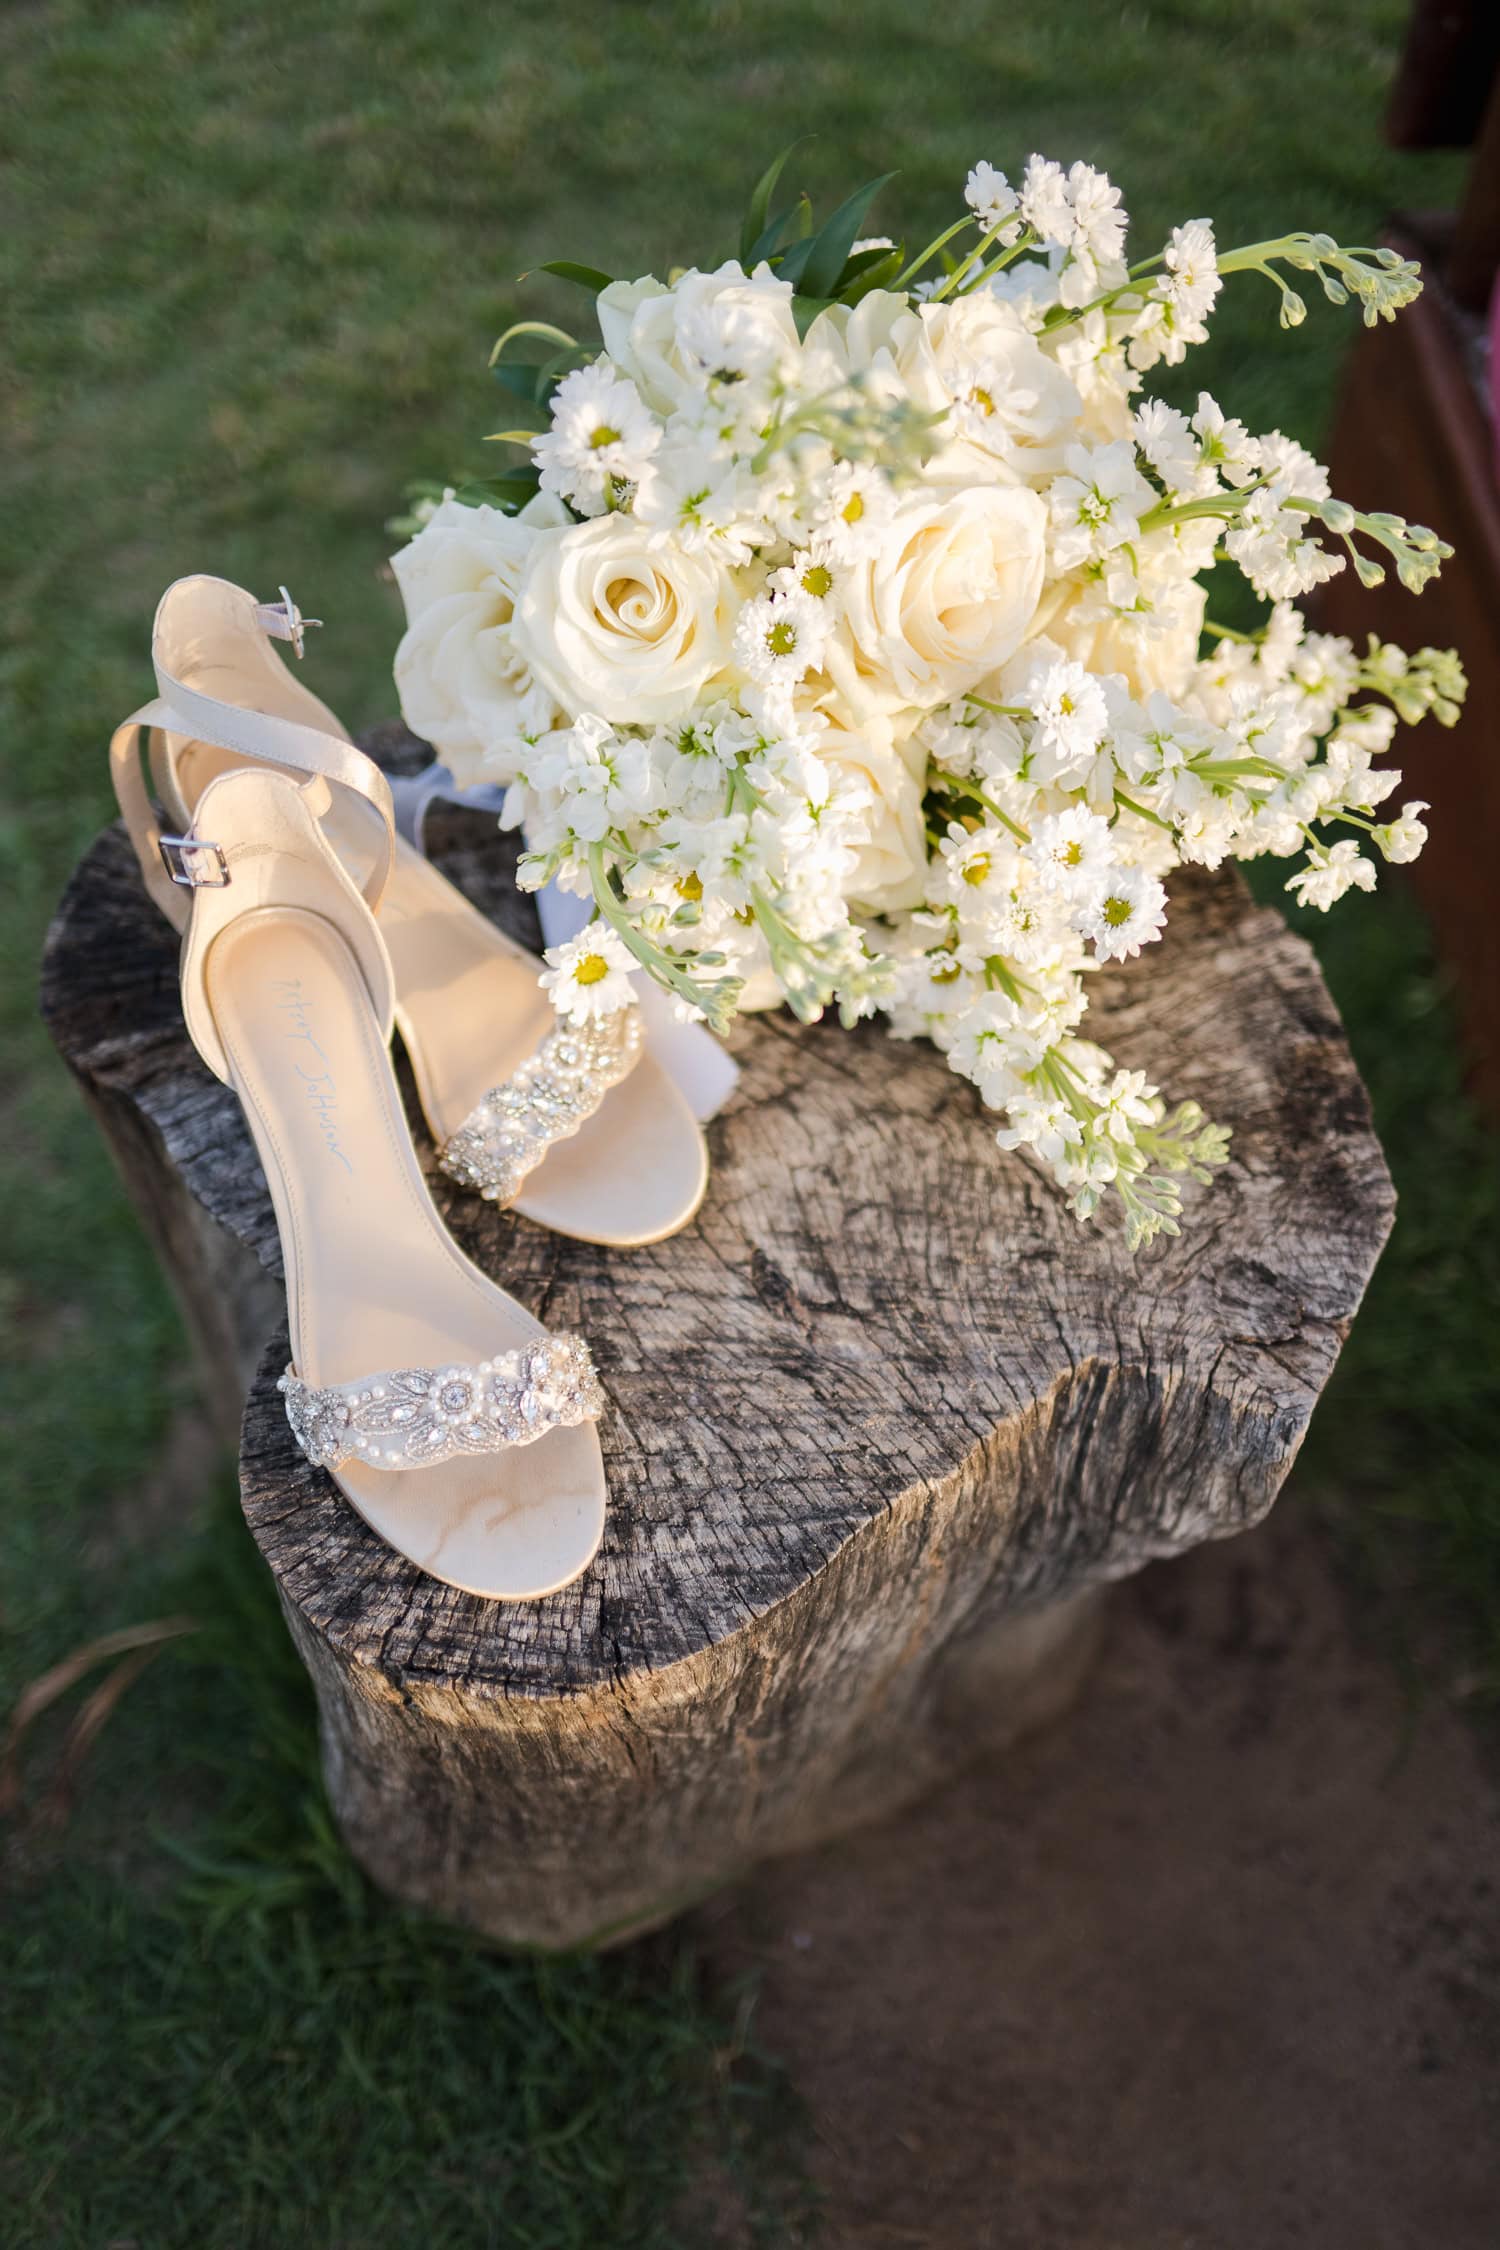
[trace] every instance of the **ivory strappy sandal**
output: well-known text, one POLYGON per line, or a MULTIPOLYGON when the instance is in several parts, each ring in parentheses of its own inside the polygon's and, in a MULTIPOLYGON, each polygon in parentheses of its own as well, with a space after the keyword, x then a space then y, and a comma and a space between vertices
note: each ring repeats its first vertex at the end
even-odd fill
MULTIPOLYGON (((393 984, 388 953, 372 912, 390 867, 390 829, 373 821, 363 885, 357 885, 325 834, 331 784, 243 764, 207 784, 198 800, 199 830, 170 838, 138 829, 155 852, 151 892, 184 930, 181 972, 185 1022, 204 1061, 239 1095, 270 1187, 286 1266, 292 1361, 281 1383, 293 1436, 310 1461, 328 1469, 359 1514, 392 1546, 431 1575, 483 1597, 530 1599, 565 1585, 588 1565, 602 1537, 606 1484, 593 1420, 604 1404, 585 1344, 550 1333, 464 1257, 439 1219, 415 1156, 388 1053, 393 984)), ((194 714, 160 701, 133 715, 111 743, 117 771, 138 758, 139 730, 152 726, 191 736, 194 714)))
MULTIPOLYGON (((443 1167, 457 1184, 560 1233, 614 1247, 638 1247, 670 1236, 694 1216, 707 1185, 707 1156, 700 1127, 678 1086, 647 1052, 636 1006, 581 1028, 561 1023, 538 984, 538 963, 472 907, 435 868, 398 836, 380 913, 395 980, 394 1018, 443 1167)), ((298 775, 318 774, 331 785, 324 832, 358 880, 389 829, 390 790, 330 710, 288 672, 273 641, 287 641, 301 657, 304 622, 284 590, 280 605, 262 604, 231 582, 201 575, 177 581, 158 607, 152 643, 159 691, 175 716, 152 727, 151 780, 172 824, 187 833, 208 783, 249 760, 298 775)), ((146 868, 153 851, 143 843, 150 810, 137 761, 117 760, 114 769, 120 803, 146 868)))

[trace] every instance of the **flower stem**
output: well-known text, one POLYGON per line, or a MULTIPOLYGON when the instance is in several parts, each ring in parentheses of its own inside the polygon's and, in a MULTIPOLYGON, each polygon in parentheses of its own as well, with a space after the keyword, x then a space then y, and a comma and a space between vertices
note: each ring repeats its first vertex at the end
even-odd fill
POLYGON ((976 264, 982 263, 989 250, 994 247, 1004 229, 1014 223, 1016 213, 1012 212, 984 234, 980 240, 943 284, 934 291, 928 302, 941 303, 956 290, 976 264))
POLYGON ((1172 823, 1161 815, 1137 802, 1117 787, 1114 792, 1116 802, 1134 815, 1163 829, 1169 833, 1175 833, 1172 823))
POLYGON ((894 293, 907 289, 912 279, 958 234, 976 223, 971 213, 967 213, 943 232, 921 253, 909 263, 890 286, 894 293))

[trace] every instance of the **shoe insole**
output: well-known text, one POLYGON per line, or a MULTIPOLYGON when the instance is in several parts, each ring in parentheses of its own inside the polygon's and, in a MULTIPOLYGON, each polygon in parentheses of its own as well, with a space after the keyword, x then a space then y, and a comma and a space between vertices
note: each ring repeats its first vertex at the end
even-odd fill
MULTIPOLYGON (((245 913, 215 939, 204 967, 209 1003, 271 1188, 285 1259, 294 1366, 308 1385, 342 1384, 409 1367, 472 1365, 539 1340, 543 1327, 461 1255, 435 1211, 417 1163, 382 1034, 351 951, 329 922, 302 909, 270 907, 245 913)), ((523 1599, 551 1592, 582 1572, 598 1548, 604 1520, 605 1484, 596 1431, 589 1424, 552 1430, 527 1445, 410 1468, 377 1469, 351 1456, 333 1474, 363 1518, 395 1548, 433 1576, 485 1597, 523 1599)))
MULTIPOLYGON (((512 1075, 558 1020, 539 985, 536 958, 507 938, 414 848, 398 838, 396 858, 378 910, 396 978, 397 1020, 429 1127, 440 1144, 457 1130, 485 1095, 512 1075)), ((560 1233, 612 1247, 641 1247, 675 1233, 698 1210, 708 1181, 707 1153, 700 1128, 675 1080, 647 1052, 573 1137, 555 1142, 511 1205, 520 1215, 560 1233)), ((370 858, 369 810, 337 795, 324 828, 358 881, 370 858)), ((218 773, 241 763, 234 754, 204 743, 176 743, 176 787, 189 807, 218 773)))
MULTIPOLYGON (((424 1113, 439 1142, 455 1132, 489 1090, 512 1076, 556 1025, 557 1016, 539 985, 537 960, 505 937, 417 852, 402 841, 379 913, 395 973, 398 1029, 410 1057, 424 1113)), ((707 1155, 701 1131, 677 1085, 647 1052, 571 1138, 557 1141, 525 1182, 512 1207, 525 1217, 560 1232, 617 1248, 659 1241, 684 1225, 700 1204, 707 1182, 707 1155)))

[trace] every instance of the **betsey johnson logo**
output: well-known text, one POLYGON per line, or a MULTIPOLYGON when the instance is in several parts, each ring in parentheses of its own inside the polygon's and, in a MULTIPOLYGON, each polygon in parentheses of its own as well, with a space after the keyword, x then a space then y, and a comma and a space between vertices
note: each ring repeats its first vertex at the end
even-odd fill
POLYGON ((326 1054, 313 1030, 301 979, 275 979, 276 1006, 288 1021, 287 1038, 303 1046, 322 1068, 310 1067, 309 1059, 298 1059, 294 1064, 327 1151, 352 1176, 355 1168, 340 1140, 338 1128, 339 1108, 338 1088, 326 1054))

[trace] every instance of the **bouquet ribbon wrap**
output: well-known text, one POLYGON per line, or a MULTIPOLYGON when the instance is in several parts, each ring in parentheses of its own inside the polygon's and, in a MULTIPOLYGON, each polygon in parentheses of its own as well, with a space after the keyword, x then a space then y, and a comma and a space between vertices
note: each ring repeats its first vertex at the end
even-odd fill
MULTIPOLYGON (((669 998, 650 976, 638 972, 634 980, 649 1052, 677 1085, 701 1125, 718 1113, 737 1084, 739 1069, 722 1044, 702 1023, 679 1021, 669 998)), ((461 787, 445 764, 434 761, 415 775, 391 780, 397 830, 425 856, 424 827, 429 807, 439 799, 500 816, 507 791, 494 783, 461 787)), ((562 891, 554 882, 537 894, 536 901, 544 942, 551 947, 576 935, 591 918, 591 901, 562 891)))

